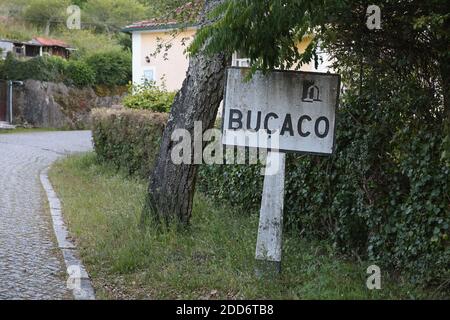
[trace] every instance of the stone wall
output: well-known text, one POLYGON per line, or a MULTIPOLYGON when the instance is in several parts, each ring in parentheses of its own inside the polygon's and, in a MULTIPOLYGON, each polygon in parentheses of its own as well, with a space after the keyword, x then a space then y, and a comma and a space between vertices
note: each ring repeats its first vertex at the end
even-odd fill
POLYGON ((13 104, 14 124, 21 125, 39 127, 69 129, 83 129, 89 127, 90 121, 90 111, 94 108, 109 108, 115 105, 119 105, 126 92, 125 88, 117 88, 113 90, 106 88, 79 88, 66 85, 62 83, 43 82, 34 80, 27 80, 20 86, 15 85, 13 96, 13 104))

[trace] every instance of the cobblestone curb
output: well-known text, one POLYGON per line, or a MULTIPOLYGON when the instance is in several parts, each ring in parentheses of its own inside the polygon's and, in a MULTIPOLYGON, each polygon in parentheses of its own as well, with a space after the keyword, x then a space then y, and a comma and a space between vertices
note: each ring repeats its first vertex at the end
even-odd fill
POLYGON ((40 180, 47 196, 50 209, 53 227, 57 240, 58 246, 62 251, 67 272, 68 277, 67 282, 67 288, 72 291, 73 295, 76 300, 95 300, 95 293, 89 276, 85 268, 80 260, 75 246, 72 241, 68 237, 68 231, 63 221, 61 203, 56 194, 48 178, 48 172, 49 168, 45 168, 40 174, 40 180))

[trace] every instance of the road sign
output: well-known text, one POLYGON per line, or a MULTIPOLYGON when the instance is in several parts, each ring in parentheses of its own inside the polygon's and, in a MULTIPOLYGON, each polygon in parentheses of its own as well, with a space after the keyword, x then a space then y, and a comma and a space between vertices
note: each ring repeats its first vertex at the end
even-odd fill
POLYGON ((270 149, 267 159, 260 214, 256 251, 257 266, 256 271, 258 275, 279 273, 281 269, 282 235, 284 196, 285 166, 285 152, 289 151, 315 154, 328 155, 334 153, 335 129, 335 115, 340 87, 340 75, 304 72, 282 71, 272 71, 266 74, 258 72, 247 82, 246 77, 250 69, 230 67, 227 71, 226 90, 224 102, 224 112, 222 128, 223 134, 222 141, 225 145, 262 148, 270 149), (269 168, 268 163, 275 164, 277 169, 269 168))
POLYGON ((265 75, 261 72, 257 72, 248 82, 244 80, 250 69, 232 67, 227 70, 226 94, 224 101, 223 144, 228 145, 256 147, 325 155, 332 154, 334 150, 335 124, 335 116, 340 84, 340 75, 319 73, 288 71, 272 71, 265 75))

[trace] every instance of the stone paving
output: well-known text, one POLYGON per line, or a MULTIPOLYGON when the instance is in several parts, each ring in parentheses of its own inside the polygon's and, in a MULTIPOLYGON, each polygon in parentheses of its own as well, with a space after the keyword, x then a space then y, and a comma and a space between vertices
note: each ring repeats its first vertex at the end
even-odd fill
POLYGON ((0 299, 72 299, 71 295, 66 286, 66 272, 62 255, 56 243, 49 211, 39 177, 39 173, 59 157, 72 153, 92 150, 91 135, 89 131, 68 131, 66 132, 40 132, 16 134, 0 134, 0 299))

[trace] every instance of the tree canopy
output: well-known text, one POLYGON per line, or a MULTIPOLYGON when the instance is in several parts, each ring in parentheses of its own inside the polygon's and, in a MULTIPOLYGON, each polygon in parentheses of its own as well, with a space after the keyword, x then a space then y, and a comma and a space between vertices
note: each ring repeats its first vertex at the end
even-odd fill
MULTIPOLYGON (((436 281, 444 286, 449 276, 448 263, 450 253, 448 249, 450 171, 449 38, 450 3, 445 0, 382 0, 378 1, 346 0, 227 0, 212 13, 216 22, 200 30, 190 49, 191 53, 206 49, 210 53, 240 51, 250 59, 253 71, 296 67, 298 62, 306 62, 319 57, 318 52, 326 51, 332 59, 334 72, 341 74, 344 86, 337 112, 336 154, 329 158, 287 156, 292 180, 287 189, 286 225, 303 230, 306 237, 331 238, 337 247, 346 253, 359 252, 384 267, 400 270, 414 281, 436 281), (373 4, 379 6, 381 15, 381 29, 367 28, 368 7, 373 4), (305 35, 313 35, 314 39, 304 53, 298 52, 297 44, 305 35)), ((236 169, 226 167, 210 169, 207 174, 210 178, 217 170, 215 182, 224 179, 226 188, 217 191, 225 197, 237 189, 245 204, 260 194, 260 188, 251 193, 256 178, 249 174, 247 167, 236 169), (234 173, 237 177, 238 188, 230 187, 230 178, 234 173), (251 176, 246 184, 244 176, 251 176)), ((234 203, 238 197, 232 196, 234 203)))
POLYGON ((208 53, 241 51, 250 59, 253 70, 260 69, 267 70, 275 68, 286 69, 299 66, 319 57, 317 53, 324 50, 329 53, 334 64, 334 70, 341 73, 346 87, 361 90, 365 87, 375 93, 379 87, 379 80, 385 78, 401 82, 407 79, 412 79, 426 89, 431 98, 440 98, 440 103, 436 108, 441 110, 450 120, 450 80, 450 26, 450 5, 448 1, 442 0, 419 1, 385 0, 375 2, 381 10, 381 29, 369 29, 367 25, 369 1, 359 0, 269 0, 261 1, 239 0, 226 0, 212 14, 216 19, 215 23, 201 29, 190 48, 191 53, 197 52, 204 44, 208 53), (315 38, 303 54, 298 51, 297 44, 303 37, 312 34, 315 38))
POLYGON ((98 33, 107 33, 109 34, 120 31, 122 27, 135 21, 169 16, 177 8, 190 2, 186 0, 76 0, 2 0, 0 3, 0 11, 4 16, 16 19, 16 22, 23 22, 30 26, 40 28, 47 34, 56 30, 65 28, 67 17, 68 19, 67 7, 71 5, 78 5, 81 9, 81 25, 83 29, 91 29, 98 33))
POLYGON ((146 18, 148 13, 148 8, 136 0, 87 0, 83 7, 83 11, 89 25, 94 27, 99 30, 109 32, 119 30, 127 24, 137 20, 140 20, 146 18))
POLYGON ((50 32, 51 24, 56 22, 58 23, 64 20, 65 12, 66 9, 70 4, 69 0, 30 0, 26 5, 23 14, 24 19, 38 26, 45 26, 45 33, 47 36, 50 32))
POLYGON ((308 60, 313 57, 312 53, 318 49, 320 43, 324 46, 330 46, 336 49, 359 52, 365 47, 365 54, 385 54, 383 57, 392 59, 392 53, 408 53, 407 58, 410 63, 415 63, 424 57, 440 59, 448 54, 449 26, 449 4, 445 0, 417 1, 385 0, 374 3, 381 8, 382 30, 369 30, 366 25, 368 1, 354 0, 268 0, 262 1, 240 0, 227 0, 212 13, 218 18, 216 23, 201 30, 191 49, 195 53, 208 38, 208 48, 209 52, 224 51, 242 51, 251 59, 253 65, 260 68, 290 68, 300 60, 308 60), (310 49, 303 55, 299 54, 296 45, 299 40, 311 33, 315 35, 316 40, 311 43, 310 49), (370 49, 376 49, 375 53, 370 49))

